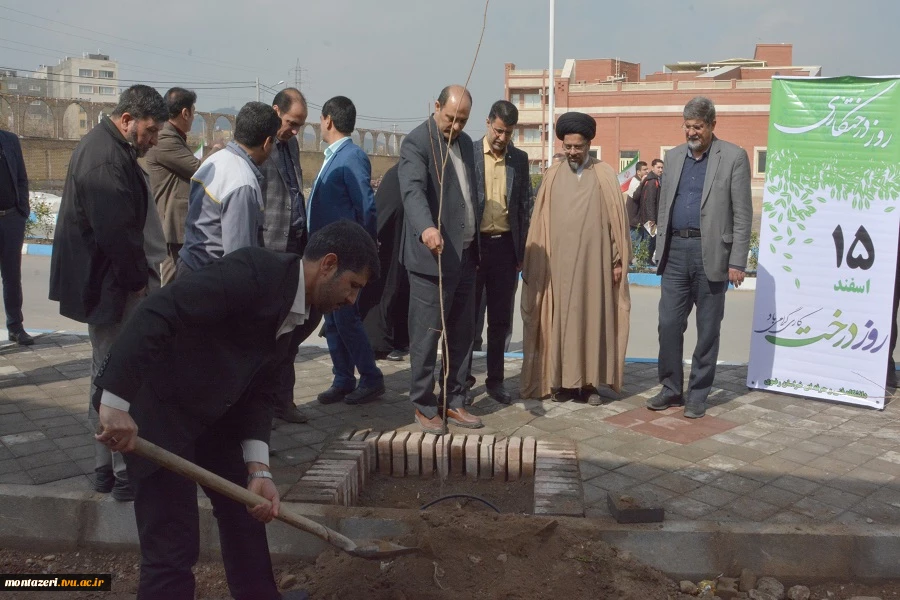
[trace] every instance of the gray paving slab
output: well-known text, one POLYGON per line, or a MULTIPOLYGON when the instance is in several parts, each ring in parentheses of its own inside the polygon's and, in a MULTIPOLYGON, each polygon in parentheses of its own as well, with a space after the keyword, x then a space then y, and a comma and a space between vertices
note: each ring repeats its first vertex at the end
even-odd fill
MULTIPOLYGON (((624 392, 600 407, 520 398, 508 406, 498 404, 484 395, 484 357, 476 357, 472 368, 478 379, 472 412, 483 417, 487 427, 478 433, 569 439, 577 443, 587 516, 607 516, 606 491, 652 495, 665 507, 668 519, 768 523, 861 523, 900 524, 900 403, 891 400, 879 411, 745 389, 746 367, 730 365, 719 368, 708 414, 735 426, 727 431, 701 436, 692 443, 678 443, 606 420, 642 407, 645 399, 658 391, 655 364, 628 363, 624 392)), ((87 487, 92 469, 92 440, 86 418, 91 348, 85 336, 58 333, 41 335, 31 348, 0 344, 0 483, 47 486, 62 481, 87 487)), ((381 362, 388 390, 380 400, 363 406, 319 405, 315 397, 331 383, 331 365, 326 349, 312 345, 302 347, 296 365, 295 402, 311 419, 304 425, 275 422, 272 440, 272 470, 285 490, 302 476, 328 441, 347 429, 416 430, 408 402, 409 364, 381 362)), ((516 396, 520 360, 506 360, 507 385, 516 396)), ((702 419, 685 427, 704 427, 702 419)))

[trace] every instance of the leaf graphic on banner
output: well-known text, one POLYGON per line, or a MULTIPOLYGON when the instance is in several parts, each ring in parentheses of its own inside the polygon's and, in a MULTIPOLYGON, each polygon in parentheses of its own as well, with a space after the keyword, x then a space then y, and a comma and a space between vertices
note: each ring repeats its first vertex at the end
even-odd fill
POLYGON ((800 287, 800 282, 799 278, 795 278, 795 285, 798 290, 800 287))

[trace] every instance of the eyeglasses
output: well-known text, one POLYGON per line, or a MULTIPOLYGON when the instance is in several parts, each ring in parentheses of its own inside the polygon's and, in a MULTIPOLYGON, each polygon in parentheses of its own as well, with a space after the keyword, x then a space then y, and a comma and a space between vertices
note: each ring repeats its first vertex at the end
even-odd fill
POLYGON ((700 133, 706 129, 705 123, 700 125, 683 125, 682 128, 684 132, 700 133))
POLYGON ((488 124, 490 128, 497 137, 502 137, 507 136, 511 138, 514 135, 515 131, 514 129, 498 129, 494 127, 490 122, 488 124))

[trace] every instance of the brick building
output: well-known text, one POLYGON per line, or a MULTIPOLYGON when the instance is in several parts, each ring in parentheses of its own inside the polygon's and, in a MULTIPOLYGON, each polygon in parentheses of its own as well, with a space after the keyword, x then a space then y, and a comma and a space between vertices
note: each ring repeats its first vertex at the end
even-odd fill
MULTIPOLYGON (((619 169, 639 153, 643 161, 662 157, 667 149, 684 142, 682 111, 685 103, 694 96, 705 95, 715 102, 717 109, 717 135, 746 149, 751 161, 753 187, 760 195, 764 179, 772 76, 819 76, 822 67, 792 65, 792 44, 757 44, 753 59, 736 58, 710 62, 678 62, 666 65, 664 70, 641 77, 641 65, 615 59, 566 60, 563 68, 555 72, 555 116, 573 110, 593 115, 597 122, 597 134, 590 149, 592 154, 619 169)), ((505 95, 520 109, 519 131, 514 143, 530 155, 532 172, 539 173, 547 161, 547 70, 522 70, 508 62, 505 71, 505 95)), ((561 142, 555 140, 555 152, 561 151, 561 142)))

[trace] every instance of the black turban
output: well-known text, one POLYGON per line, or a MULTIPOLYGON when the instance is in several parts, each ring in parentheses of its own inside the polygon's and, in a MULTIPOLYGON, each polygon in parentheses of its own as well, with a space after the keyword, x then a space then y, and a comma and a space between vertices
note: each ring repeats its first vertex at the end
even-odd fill
POLYGON ((595 136, 596 132, 596 123, 593 117, 580 112, 568 112, 558 117, 556 125, 556 132, 558 139, 563 140, 564 136, 568 134, 580 134, 588 140, 592 140, 595 136))

